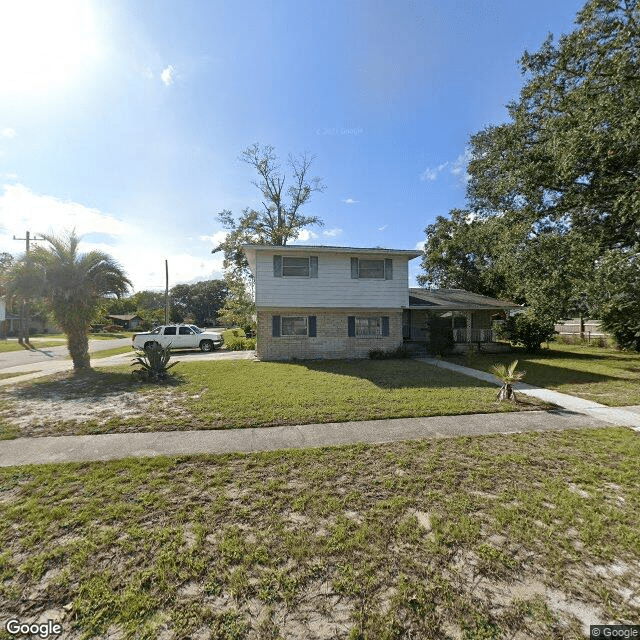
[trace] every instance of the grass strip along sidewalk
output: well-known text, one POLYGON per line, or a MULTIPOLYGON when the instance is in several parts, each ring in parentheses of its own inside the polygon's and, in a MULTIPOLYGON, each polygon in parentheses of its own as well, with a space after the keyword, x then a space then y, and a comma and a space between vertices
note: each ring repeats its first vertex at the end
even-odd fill
POLYGON ((131 377, 131 367, 101 368, 80 376, 66 373, 0 390, 0 437, 31 436, 254 427, 441 415, 456 415, 545 408, 544 403, 523 397, 522 404, 495 403, 495 386, 459 374, 412 360, 369 361, 324 361, 294 364, 237 360, 222 360, 214 362, 182 362, 173 369, 177 375, 168 386, 143 385, 131 377))
POLYGON ((0 620, 52 618, 73 638, 245 638, 250 637, 484 639, 578 640, 592 624, 605 621, 636 622, 640 619, 640 532, 636 524, 640 501, 640 439, 635 432, 620 427, 240 455, 134 459, 105 463, 49 465, 0 469, 0 620))
POLYGON ((628 406, 640 404, 640 353, 628 352, 607 348, 590 347, 579 345, 566 345, 552 342, 549 348, 534 354, 526 353, 517 350, 511 353, 447 356, 448 361, 489 372, 494 364, 501 363, 507 365, 518 358, 518 370, 527 370, 524 382, 601 403, 610 406, 628 406))

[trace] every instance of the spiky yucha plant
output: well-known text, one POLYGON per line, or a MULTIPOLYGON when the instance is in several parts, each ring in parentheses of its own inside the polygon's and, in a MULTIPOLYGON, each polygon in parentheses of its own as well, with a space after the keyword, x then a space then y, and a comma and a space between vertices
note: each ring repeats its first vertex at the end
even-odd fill
POLYGON ((517 382, 523 379, 527 371, 515 371, 519 360, 515 360, 507 367, 503 364, 492 365, 491 372, 503 383, 495 399, 499 402, 506 400, 510 400, 516 403, 516 396, 512 385, 517 382))
POLYGON ((150 347, 141 351, 137 350, 135 358, 131 365, 132 366, 140 365, 141 368, 135 370, 131 373, 144 381, 151 382, 158 382, 166 380, 169 376, 168 370, 177 364, 178 361, 168 364, 171 357, 171 344, 165 347, 159 346, 150 347))

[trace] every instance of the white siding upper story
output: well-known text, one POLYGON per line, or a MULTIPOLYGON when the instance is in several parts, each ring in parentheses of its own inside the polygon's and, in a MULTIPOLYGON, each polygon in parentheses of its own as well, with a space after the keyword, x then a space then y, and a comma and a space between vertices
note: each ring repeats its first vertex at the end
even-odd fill
MULTIPOLYGON (((420 255, 418 251, 337 247, 286 246, 282 247, 248 245, 243 248, 255 277, 255 295, 257 307, 364 308, 397 309, 409 306, 408 261, 420 255), (313 258, 311 265, 312 275, 286 275, 286 268, 282 275, 276 275, 280 267, 274 266, 274 255, 286 258, 313 258), (385 276, 368 278, 364 277, 352 277, 352 261, 356 257, 358 261, 367 260, 385 261, 385 276), (315 259, 317 259, 317 278, 315 271, 315 259)), ((285 261, 286 266, 296 261, 285 261)), ((363 263, 369 266, 377 266, 372 263, 363 263)), ((276 265, 280 262, 276 256, 276 265)))

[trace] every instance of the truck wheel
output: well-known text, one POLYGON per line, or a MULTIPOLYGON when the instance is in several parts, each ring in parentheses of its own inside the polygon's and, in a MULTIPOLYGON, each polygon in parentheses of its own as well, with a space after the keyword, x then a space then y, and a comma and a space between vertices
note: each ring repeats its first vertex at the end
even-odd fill
POLYGON ((209 352, 214 350, 214 345, 212 341, 210 340, 205 340, 201 341, 200 346, 201 351, 205 352, 209 352))
POLYGON ((144 344, 144 350, 146 351, 150 349, 153 349, 160 348, 160 344, 156 341, 149 341, 144 344))

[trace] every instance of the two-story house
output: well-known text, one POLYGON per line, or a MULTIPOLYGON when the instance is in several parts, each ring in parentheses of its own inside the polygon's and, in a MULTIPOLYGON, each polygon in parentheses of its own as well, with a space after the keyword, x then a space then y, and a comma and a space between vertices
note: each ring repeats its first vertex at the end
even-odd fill
POLYGON ((420 255, 419 251, 333 247, 245 245, 244 250, 255 278, 255 298, 257 314, 257 356, 264 360, 366 357, 371 349, 390 350, 402 345, 402 310, 409 307, 408 261, 420 255))
POLYGON ((404 344, 425 346, 429 340, 431 326, 451 327, 456 343, 492 342, 491 322, 493 314, 518 305, 459 290, 435 290, 409 289, 408 262, 422 253, 415 250, 318 246, 299 246, 245 245, 243 249, 254 275, 257 318, 257 356, 263 360, 330 358, 365 358, 371 349, 392 350, 404 344))

